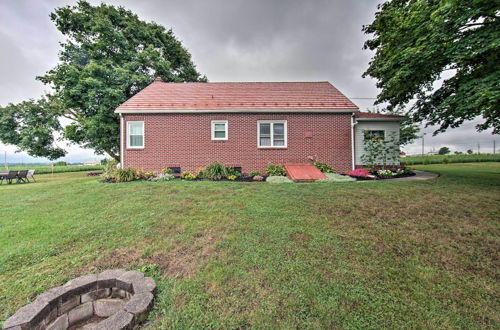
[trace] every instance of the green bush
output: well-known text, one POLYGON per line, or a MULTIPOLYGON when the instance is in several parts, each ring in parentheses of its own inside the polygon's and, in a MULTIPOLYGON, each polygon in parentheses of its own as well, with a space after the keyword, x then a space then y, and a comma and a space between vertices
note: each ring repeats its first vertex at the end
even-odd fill
POLYGON ((214 162, 206 167, 205 174, 206 177, 211 180, 220 180, 225 177, 227 176, 227 168, 223 165, 218 162, 214 162))
POLYGON ((176 178, 175 177, 173 174, 167 173, 163 173, 159 175, 150 179, 150 181, 157 182, 170 181, 176 178))
POLYGON ((447 164, 450 163, 450 159, 448 157, 444 157, 446 158, 443 158, 443 164, 447 164))
POLYGON ((268 176, 286 176, 286 171, 284 167, 279 165, 270 165, 265 168, 265 171, 268 176))
POLYGON ((116 182, 128 182, 136 180, 140 178, 140 177, 134 169, 130 168, 125 168, 127 169, 117 169, 115 173, 115 177, 116 182))
POLYGON ((67 162, 63 161, 59 161, 57 162, 56 162, 52 165, 57 166, 67 166, 67 162))
POLYGON ((226 170, 226 177, 229 178, 229 176, 236 176, 234 177, 238 178, 242 176, 241 172, 232 167, 227 167, 226 170))
POLYGON ((110 159, 106 164, 104 167, 103 173, 102 175, 104 179, 114 179, 116 175, 118 162, 114 159, 110 159))
POLYGON ((192 172, 187 171, 183 171, 185 172, 182 172, 182 178, 186 180, 192 180, 196 179, 196 175, 191 173, 192 172))
POLYGON ((171 169, 167 167, 168 168, 164 168, 162 171, 163 174, 171 174, 172 170, 171 169))
POLYGON ((500 162, 500 154, 455 154, 451 155, 434 155, 416 156, 412 156, 402 157, 400 160, 401 164, 407 165, 432 164, 440 164, 445 163, 444 159, 448 159, 448 163, 456 163, 479 162, 500 162))
POLYGON ((269 176, 268 178, 267 176, 266 182, 274 184, 288 183, 292 183, 294 182, 285 176, 269 176))
POLYGON ((248 176, 250 177, 261 176, 260 172, 256 171, 253 171, 249 173, 248 176))
POLYGON ((314 162, 313 165, 318 168, 321 172, 326 173, 335 173, 335 172, 328 164, 319 162, 314 162))
POLYGON ((324 183, 344 182, 350 182, 355 181, 357 180, 351 177, 334 173, 324 173, 327 178, 318 180, 315 182, 324 183))

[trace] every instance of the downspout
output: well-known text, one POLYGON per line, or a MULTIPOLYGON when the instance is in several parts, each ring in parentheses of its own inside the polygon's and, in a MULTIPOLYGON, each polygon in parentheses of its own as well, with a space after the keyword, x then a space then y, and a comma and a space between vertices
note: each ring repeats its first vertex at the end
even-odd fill
POLYGON ((123 136, 124 132, 123 123, 123 117, 121 113, 119 114, 120 118, 120 161, 119 165, 123 170, 124 166, 124 150, 123 146, 124 140, 123 136))
POLYGON ((353 112, 351 119, 351 144, 352 162, 352 170, 356 169, 355 168, 355 153, 354 136, 354 130, 357 123, 356 118, 355 120, 355 115, 353 112))

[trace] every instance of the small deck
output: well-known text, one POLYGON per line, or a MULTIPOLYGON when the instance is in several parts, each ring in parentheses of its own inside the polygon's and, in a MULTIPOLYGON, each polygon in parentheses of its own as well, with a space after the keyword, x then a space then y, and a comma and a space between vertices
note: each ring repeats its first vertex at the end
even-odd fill
POLYGON ((312 182, 321 179, 325 179, 326 177, 321 171, 311 164, 285 164, 284 166, 290 179, 296 182, 312 182))

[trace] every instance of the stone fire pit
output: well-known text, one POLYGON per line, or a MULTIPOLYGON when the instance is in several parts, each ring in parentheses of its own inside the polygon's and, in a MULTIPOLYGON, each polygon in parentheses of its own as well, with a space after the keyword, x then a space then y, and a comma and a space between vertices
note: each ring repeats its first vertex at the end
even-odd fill
POLYGON ((153 303, 153 295, 156 285, 152 278, 144 277, 143 273, 135 271, 126 271, 121 269, 103 271, 102 273, 83 276, 70 281, 61 287, 54 288, 39 295, 34 302, 21 308, 4 323, 4 329, 14 330, 37 329, 63 330, 68 329, 104 329, 108 330, 121 329, 131 329, 144 320, 153 303))

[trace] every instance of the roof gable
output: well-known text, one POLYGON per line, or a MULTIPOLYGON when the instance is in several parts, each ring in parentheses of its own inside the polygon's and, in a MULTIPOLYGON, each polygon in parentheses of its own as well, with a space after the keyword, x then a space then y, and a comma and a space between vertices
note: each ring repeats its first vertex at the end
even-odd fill
POLYGON ((357 111, 358 107, 328 82, 231 82, 195 83, 180 83, 164 82, 160 80, 155 81, 118 107, 115 112, 163 112, 183 110, 190 110, 203 112, 209 110, 214 112, 235 110, 246 111, 276 110, 277 111, 312 110, 321 111, 335 110, 342 111, 357 111))

